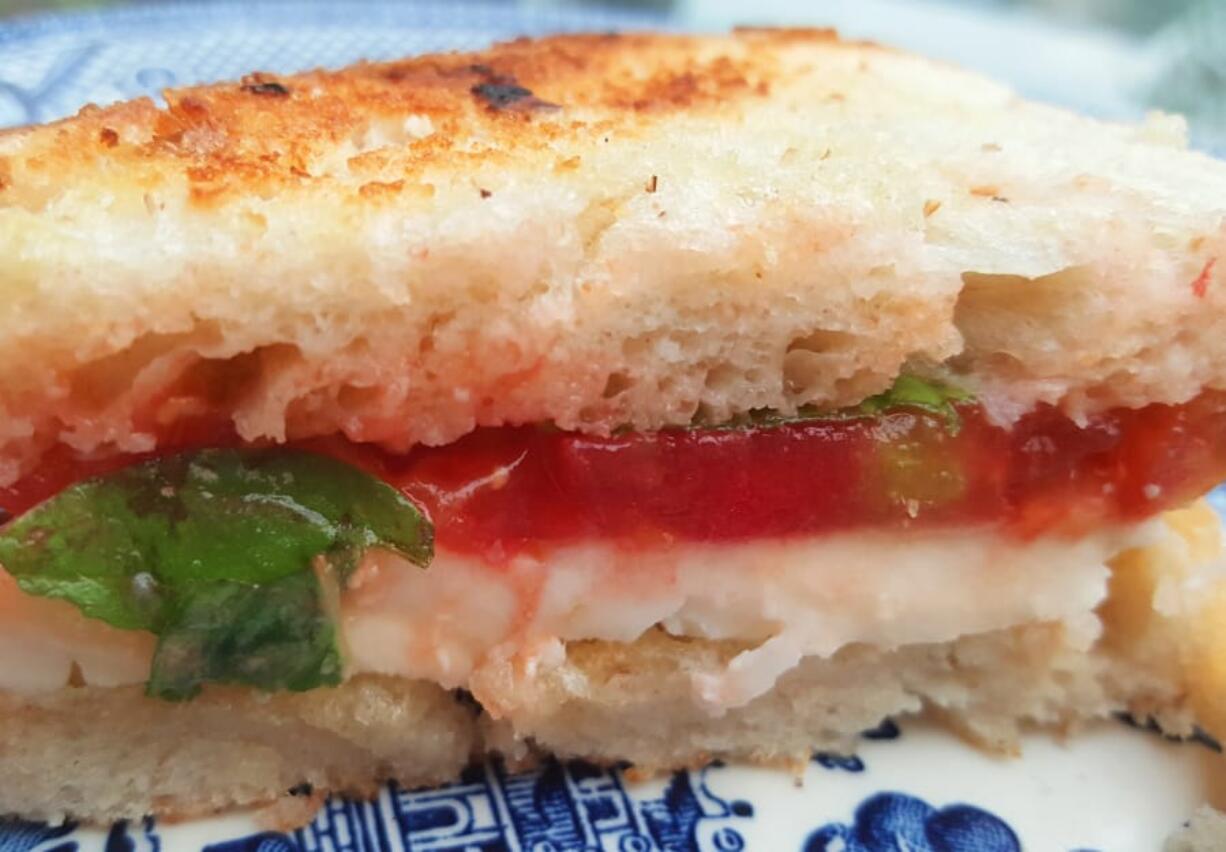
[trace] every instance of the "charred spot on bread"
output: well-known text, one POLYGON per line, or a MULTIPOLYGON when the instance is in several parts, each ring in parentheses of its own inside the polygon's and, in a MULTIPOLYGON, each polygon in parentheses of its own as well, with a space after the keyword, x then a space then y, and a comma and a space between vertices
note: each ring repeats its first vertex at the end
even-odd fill
POLYGON ((286 97, 290 96, 290 90, 282 83, 262 73, 257 72, 244 77, 241 82, 240 89, 245 92, 256 95, 278 97, 286 97))
POLYGON ((559 109, 558 105, 541 100, 528 88, 524 86, 512 75, 498 73, 488 66, 480 64, 469 65, 469 70, 483 78, 482 81, 472 86, 470 91, 480 99, 490 110, 497 111, 511 109, 539 109, 550 110, 559 109))
POLYGON ((267 82, 265 83, 260 83, 244 85, 243 90, 253 94, 260 95, 287 96, 290 94, 289 90, 282 84, 275 82, 267 82))

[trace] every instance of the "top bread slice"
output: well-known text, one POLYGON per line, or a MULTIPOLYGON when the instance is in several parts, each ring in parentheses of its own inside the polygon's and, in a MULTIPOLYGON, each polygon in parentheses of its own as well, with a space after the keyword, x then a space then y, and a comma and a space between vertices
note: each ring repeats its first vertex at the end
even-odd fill
POLYGON ((0 136, 0 483, 13 480, 55 441, 83 449, 148 449, 154 431, 203 406, 230 412, 242 437, 282 439, 337 431, 397 448, 449 441, 478 425, 550 421, 565 429, 654 428, 763 408, 851 404, 886 387, 901 370, 946 375, 976 392, 1002 420, 1045 400, 1078 414, 1110 406, 1183 401, 1205 388, 1226 388, 1226 258, 1226 164, 1184 149, 1182 122, 1157 116, 1140 126, 1110 125, 1021 100, 1007 89, 957 69, 820 31, 748 31, 725 36, 593 35, 515 41, 481 51, 167 91, 165 109, 147 100, 84 110, 75 118, 0 136))

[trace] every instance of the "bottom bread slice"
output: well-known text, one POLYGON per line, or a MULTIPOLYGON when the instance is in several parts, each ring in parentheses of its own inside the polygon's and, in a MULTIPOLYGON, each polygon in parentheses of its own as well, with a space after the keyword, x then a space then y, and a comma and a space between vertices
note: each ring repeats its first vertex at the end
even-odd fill
POLYGON ((175 704, 145 697, 140 687, 75 687, 35 696, 0 695, 0 811, 52 821, 65 816, 100 822, 151 814, 185 816, 275 801, 305 783, 318 793, 371 794, 377 781, 394 779, 409 787, 451 781, 469 761, 491 752, 519 758, 540 751, 604 762, 629 761, 645 772, 699 764, 716 757, 783 765, 807 759, 812 749, 850 750, 859 732, 887 718, 929 712, 989 749, 1013 750, 1021 727, 1032 724, 1062 729, 1121 710, 1154 718, 1169 732, 1186 735, 1199 723, 1220 736, 1226 705, 1226 589, 1216 577, 1191 572, 1220 551, 1218 521, 1202 506, 1168 517, 1178 536, 1116 558, 1107 600, 1082 623, 1038 622, 941 643, 886 649, 856 644, 828 658, 809 657, 751 703, 716 716, 694 699, 694 678, 721 671, 746 647, 743 643, 680 638, 655 628, 633 643, 569 642, 563 661, 529 676, 492 671, 472 691, 501 717, 496 719, 465 693, 451 693, 432 683, 377 676, 359 676, 336 688, 274 695, 216 687, 191 702, 175 704))
POLYGON ((850 754, 860 733, 887 718, 925 713, 939 717, 979 745, 998 751, 1015 751, 1021 726, 1033 723, 1063 729, 1134 706, 1155 713, 1168 730, 1187 730, 1192 724, 1178 681, 1123 665, 1112 656, 1087 648, 1063 623, 1040 623, 938 644, 910 646, 891 651, 865 646, 847 647, 830 659, 808 658, 781 679, 772 691, 743 706, 714 717, 692 700, 692 677, 698 672, 719 670, 743 649, 734 643, 680 640, 657 630, 628 646, 594 642, 568 646, 567 662, 534 683, 517 711, 508 718, 483 722, 484 743, 510 753, 517 742, 556 755, 606 762, 625 760, 646 771, 699 764, 718 757, 778 765, 804 764, 814 749, 850 754))
POLYGON ((52 821, 66 814, 96 822, 136 817, 148 812, 185 816, 236 806, 269 803, 305 782, 318 791, 369 796, 376 781, 394 778, 407 787, 450 781, 480 749, 522 755, 524 747, 601 761, 630 760, 645 771, 696 765, 718 756, 780 765, 808 758, 811 749, 850 750, 858 733, 882 720, 930 709, 990 747, 1011 749, 1019 724, 1032 722, 1062 727, 1132 706, 1161 713, 1167 727, 1177 730, 1191 723, 1179 680, 1126 667, 1105 652, 1075 647, 1062 624, 1038 624, 947 643, 898 649, 849 648, 830 659, 808 659, 765 696, 719 717, 711 717, 689 700, 689 676, 698 668, 720 665, 736 652, 729 642, 679 641, 657 631, 632 644, 580 643, 568 649, 568 662, 535 685, 541 699, 503 720, 478 719, 471 705, 431 684, 371 676, 358 677, 337 688, 273 697, 215 689, 190 704, 170 705, 144 696, 139 687, 70 689, 31 699, 0 698, 0 800, 4 810, 52 821))
POLYGON ((307 783, 318 793, 339 791, 360 796, 373 795, 380 780, 395 778, 412 787, 440 783, 456 777, 474 754, 475 734, 472 711, 435 684, 363 675, 337 688, 271 695, 236 689, 212 689, 189 703, 171 703, 146 697, 142 687, 81 687, 28 698, 0 695, 0 811, 52 822, 68 817, 102 823, 154 813, 166 817, 192 817, 238 806, 269 804, 307 783))

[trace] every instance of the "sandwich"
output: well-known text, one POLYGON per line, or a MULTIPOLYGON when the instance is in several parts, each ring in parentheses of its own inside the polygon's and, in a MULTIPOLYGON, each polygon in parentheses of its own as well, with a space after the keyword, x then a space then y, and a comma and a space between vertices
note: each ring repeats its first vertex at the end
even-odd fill
POLYGON ((1022 100, 1004 87, 951 67, 818 30, 742 30, 726 36, 583 35, 512 41, 486 50, 180 89, 0 134, 0 812, 42 819, 186 816, 278 801, 294 790, 363 795, 388 778, 410 787, 450 781, 473 759, 551 754, 657 772, 723 758, 789 767, 818 749, 842 751, 883 718, 928 714, 986 749, 1013 752, 1023 727, 1063 730, 1124 711, 1177 735, 1226 733, 1226 603, 1218 520, 1202 497, 1226 476, 1226 248, 1226 164, 1186 149, 1182 121, 1158 114, 1137 125, 1108 124, 1022 100))

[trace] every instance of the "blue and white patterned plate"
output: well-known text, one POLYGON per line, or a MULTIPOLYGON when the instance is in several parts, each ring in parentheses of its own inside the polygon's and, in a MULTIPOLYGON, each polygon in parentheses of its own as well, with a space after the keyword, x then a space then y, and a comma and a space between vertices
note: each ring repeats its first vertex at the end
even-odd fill
MULTIPOLYGON (((599 850, 606 852, 717 850, 821 850, 853 852, 1000 852, 1017 849, 1120 852, 1152 851, 1204 801, 1223 796, 1221 762, 1213 742, 1173 743, 1121 723, 1104 723, 1061 743, 1039 734, 1027 738, 1023 758, 997 759, 965 746, 947 734, 919 724, 898 728, 888 723, 866 735, 859 758, 817 754, 800 781, 784 772, 718 765, 645 783, 630 783, 618 773, 579 764, 550 764, 528 774, 510 775, 497 765, 475 768, 453 785, 430 791, 385 790, 375 803, 331 802, 307 828, 287 834, 266 830, 251 813, 180 824, 119 824, 109 831, 0 822, 0 852, 215 850, 219 852, 373 852, 377 850, 599 850)), ((150 94, 167 85, 236 77, 255 68, 281 72, 451 48, 476 48, 500 38, 562 30, 601 30, 712 23, 714 19, 665 20, 627 13, 468 3, 360 3, 247 2, 168 5, 36 18, 0 24, 0 126, 47 120, 71 113, 84 104, 150 94)), ((872 36, 868 13, 884 0, 833 4, 842 24, 872 36)), ((1009 79, 1010 67, 993 68, 988 53, 979 67, 1009 79)), ((1007 43, 1014 31, 1002 21, 995 38, 1007 43)), ((814 7, 800 4, 796 16, 812 19, 814 7)), ((1216 506, 1226 512, 1226 493, 1219 491, 1216 506)), ((886 29, 900 27, 900 17, 891 15, 886 29)), ((778 19, 779 1, 766 4, 778 19)), ((984 33, 981 13, 974 32, 984 33)))

